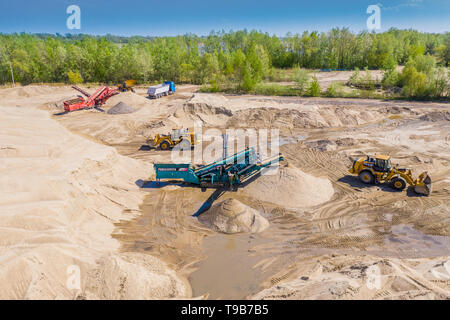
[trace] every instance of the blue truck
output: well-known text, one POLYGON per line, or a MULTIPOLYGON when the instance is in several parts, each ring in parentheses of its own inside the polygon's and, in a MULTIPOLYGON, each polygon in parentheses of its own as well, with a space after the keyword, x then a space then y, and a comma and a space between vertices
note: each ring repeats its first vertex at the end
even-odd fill
POLYGON ((175 85, 173 81, 165 81, 164 83, 157 85, 148 87, 148 97, 154 99, 159 98, 163 96, 167 96, 175 93, 176 90, 175 85))

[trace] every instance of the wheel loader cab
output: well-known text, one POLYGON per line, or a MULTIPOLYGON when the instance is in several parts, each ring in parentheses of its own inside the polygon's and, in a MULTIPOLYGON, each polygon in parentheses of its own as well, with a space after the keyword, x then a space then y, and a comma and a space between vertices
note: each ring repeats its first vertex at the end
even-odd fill
POLYGON ((375 156, 374 170, 380 172, 389 172, 391 169, 390 157, 388 156, 380 156, 375 156))

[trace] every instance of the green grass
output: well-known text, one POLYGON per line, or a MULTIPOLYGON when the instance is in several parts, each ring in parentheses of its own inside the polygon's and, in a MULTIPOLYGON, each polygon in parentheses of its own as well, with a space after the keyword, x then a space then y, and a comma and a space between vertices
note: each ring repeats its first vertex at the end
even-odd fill
MULTIPOLYGON (((210 86, 206 85, 200 88, 198 92, 215 93, 219 92, 229 94, 249 94, 271 96, 286 96, 309 97, 306 93, 302 93, 300 89, 294 85, 284 85, 277 83, 269 82, 271 83, 261 82, 255 88, 248 92, 241 89, 238 89, 236 84, 228 84, 228 86, 222 86, 219 88, 213 88, 210 86)), ((372 90, 353 88, 349 89, 349 88, 340 83, 336 83, 333 91, 322 90, 319 97, 334 98, 345 98, 391 100, 422 101, 448 101, 448 98, 434 99, 429 99, 427 100, 423 99, 409 98, 405 97, 400 94, 389 94, 383 91, 377 90, 372 90)))
POLYGON ((270 73, 265 79, 271 82, 289 82, 294 81, 294 78, 296 70, 295 68, 283 69, 273 68, 270 73))

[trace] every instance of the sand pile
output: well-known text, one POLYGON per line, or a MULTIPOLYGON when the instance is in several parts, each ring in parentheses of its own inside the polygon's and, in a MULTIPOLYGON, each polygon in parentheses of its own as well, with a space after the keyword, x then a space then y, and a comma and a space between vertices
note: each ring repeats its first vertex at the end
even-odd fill
POLYGON ((19 86, 11 88, 3 89, 2 92, 2 98, 8 99, 9 98, 18 98, 16 97, 26 98, 38 96, 43 95, 50 95, 54 93, 55 89, 54 87, 48 86, 35 86, 31 85, 29 86, 19 86))
POLYGON ((450 296, 448 281, 443 280, 446 273, 445 265, 449 261, 444 257, 421 259, 409 259, 381 258, 367 255, 363 256, 351 255, 327 255, 301 259, 297 260, 293 266, 296 277, 288 277, 285 270, 271 279, 270 287, 254 295, 251 299, 280 299, 299 300, 303 299, 320 300, 376 299, 395 300, 410 300, 415 299, 424 300, 448 300, 450 296), (279 279, 287 279, 279 283, 279 279))
POLYGON ((136 112, 134 111, 137 111, 127 104, 123 102, 120 102, 106 112, 109 114, 126 114, 136 112))
POLYGON ((152 105, 152 101, 144 97, 132 92, 122 92, 117 95, 114 96, 107 100, 105 107, 111 107, 116 105, 121 102, 122 102, 131 106, 133 106, 138 109, 143 107, 146 106, 152 105))
POLYGON ((259 177, 240 190, 244 194, 262 201, 268 201, 277 205, 290 208, 305 208, 314 206, 330 200, 334 193, 333 187, 331 183, 328 179, 315 177, 293 167, 274 167, 265 172, 259 177))
POLYGON ((243 204, 240 201, 230 198, 226 200, 214 205, 211 209, 199 216, 199 221, 217 231, 230 234, 233 233, 247 232, 256 233, 260 232, 268 228, 269 224, 268 220, 261 215, 257 210, 243 204))
POLYGON ((420 120, 425 121, 437 122, 438 121, 450 121, 450 112, 448 111, 435 111, 426 114, 420 117, 420 120))
MULTIPOLYGON (((0 280, 1 284, 0 299, 73 299, 79 291, 67 287, 70 267, 80 268, 82 291, 91 284, 85 279, 88 271, 96 268, 97 261, 116 252, 120 246, 119 242, 111 237, 117 222, 124 219, 130 219, 140 212, 139 206, 145 196, 135 183, 150 167, 139 161, 118 155, 114 148, 98 144, 71 133, 51 118, 47 112, 33 108, 0 107, 0 229, 0 280)), ((124 292, 123 297, 161 297, 184 292, 170 270, 165 273, 161 271, 164 267, 159 261, 149 258, 139 262, 139 270, 136 274, 144 279, 141 287, 124 292)), ((99 288, 99 297, 115 297, 121 295, 126 284, 111 280, 106 289, 99 288)), ((128 274, 128 257, 109 259, 118 265, 117 274, 128 274)), ((104 274, 108 274, 113 266, 107 268, 98 267, 104 274)), ((129 282, 138 280, 130 277, 129 282)))
POLYGON ((188 101, 188 103, 197 104, 203 104, 212 105, 218 107, 223 107, 229 104, 229 99, 222 95, 215 94, 201 93, 196 93, 192 95, 192 96, 188 101))
POLYGON ((189 102, 191 103, 186 103, 183 107, 183 109, 186 113, 195 115, 196 114, 201 113, 209 115, 218 115, 222 114, 228 116, 232 116, 232 112, 228 109, 224 107, 218 106, 214 106, 209 104, 203 103, 195 103, 189 102))
POLYGON ((337 143, 334 142, 328 139, 320 139, 322 140, 308 141, 304 143, 310 148, 315 149, 317 149, 323 151, 333 151, 337 149, 337 143))
POLYGON ((319 128, 349 126, 355 126, 371 122, 378 121, 386 117, 385 112, 372 110, 371 112, 352 110, 348 108, 323 107, 319 108, 313 105, 303 105, 291 106, 294 108, 286 108, 280 109, 281 104, 277 107, 271 107, 251 108, 234 112, 232 117, 228 121, 227 126, 236 127, 278 128, 283 129, 308 128, 319 128))
MULTIPOLYGON (((185 112, 193 111, 201 117, 205 114, 208 115, 214 110, 215 115, 222 114, 227 117, 219 119, 227 121, 226 126, 231 127, 269 128, 271 127, 283 129, 304 128, 319 128, 349 126, 357 126, 363 124, 380 121, 386 118, 386 114, 390 112, 390 108, 380 108, 368 110, 363 110, 359 108, 355 108, 354 102, 347 103, 340 101, 332 101, 320 104, 303 99, 281 99, 256 97, 250 98, 245 96, 241 97, 225 97, 221 95, 196 93, 187 103, 185 112)), ((410 114, 412 112, 407 108, 401 108, 400 113, 410 114)), ((213 123, 215 119, 206 119, 213 123)))
POLYGON ((84 296, 88 299, 106 299, 111 300, 122 299, 167 299, 179 297, 186 297, 190 296, 190 287, 176 275, 176 273, 168 268, 166 264, 157 258, 146 254, 134 253, 124 253, 102 258, 98 263, 98 267, 89 272, 88 281, 88 286, 84 292, 84 296))
POLYGON ((226 123, 227 120, 232 116, 232 112, 228 109, 224 107, 220 106, 216 106, 206 103, 197 103, 190 102, 178 107, 175 111, 173 115, 176 119, 187 119, 195 121, 200 121, 205 124, 210 125, 214 125, 226 123))

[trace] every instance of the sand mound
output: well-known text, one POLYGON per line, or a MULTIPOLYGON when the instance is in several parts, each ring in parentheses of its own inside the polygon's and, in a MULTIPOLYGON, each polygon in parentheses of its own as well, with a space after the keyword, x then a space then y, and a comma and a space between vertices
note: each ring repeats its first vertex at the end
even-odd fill
POLYGON ((292 208, 305 208, 314 206, 330 200, 334 192, 333 186, 328 179, 315 177, 305 173, 297 168, 284 167, 270 169, 262 174, 262 175, 241 189, 244 194, 262 201, 269 201, 280 206, 292 208))
POLYGON ((189 114, 196 114, 201 113, 209 115, 220 115, 222 114, 228 116, 232 116, 232 111, 224 107, 214 106, 211 105, 206 103, 193 103, 189 102, 184 105, 183 108, 184 111, 189 114))
POLYGON ((297 105, 296 109, 288 108, 283 109, 271 107, 251 108, 234 112, 232 117, 228 121, 227 126, 236 127, 278 128, 283 129, 308 128, 319 128, 348 126, 354 126, 376 121, 385 118, 385 112, 377 110, 369 112, 363 111, 359 112, 350 108, 323 107, 319 108, 314 105, 297 105))
POLYGON ((15 98, 19 97, 26 98, 42 95, 49 95, 54 93, 54 87, 48 86, 35 86, 29 85, 31 86, 22 86, 11 88, 9 88, 2 90, 2 97, 5 98, 15 98))
POLYGON ((176 109, 173 115, 176 118, 173 120, 180 119, 188 119, 196 121, 200 121, 205 124, 210 125, 216 125, 219 123, 225 123, 232 115, 231 110, 221 106, 214 106, 210 104, 206 103, 195 103, 189 102, 181 106, 176 109))
POLYGON ((109 114, 126 114, 136 112, 134 111, 137 111, 127 104, 123 102, 120 102, 106 112, 109 114))
POLYGON ((254 295, 251 299, 275 300, 279 299, 294 300, 310 299, 315 300, 371 300, 375 299, 394 300, 428 300, 432 299, 441 300, 448 300, 450 296, 449 286, 445 284, 442 275, 446 274, 445 265, 449 260, 445 257, 421 259, 410 259, 382 258, 367 255, 363 256, 351 255, 329 255, 317 256, 312 259, 308 258, 300 259, 293 266, 296 270, 297 277, 289 277, 285 270, 272 277, 271 281, 289 278, 280 282, 271 282, 272 286, 254 295))
POLYGON ((230 103, 229 99, 222 95, 213 94, 205 93, 196 93, 192 95, 192 96, 188 101, 188 103, 197 104, 206 104, 215 106, 220 107, 222 107, 230 103))
POLYGON ((140 211, 139 206, 144 196, 135 183, 149 168, 142 162, 118 155, 115 149, 95 143, 72 133, 50 118, 47 112, 31 108, 0 107, 0 213, 0 281, 2 285, 0 299, 72 299, 77 295, 78 289, 68 289, 67 284, 69 266, 79 267, 81 280, 81 295, 85 288, 96 288, 90 296, 94 298, 158 298, 189 294, 187 285, 183 285, 179 279, 157 259, 151 257, 139 258, 132 256, 113 256, 121 244, 110 236, 115 228, 114 222, 131 218, 140 211), (96 269, 105 283, 98 284, 91 278, 86 281, 88 271, 96 269), (102 263, 101 257, 113 255, 102 263), (96 266, 100 258, 100 266, 96 266))
POLYGON ((425 121, 437 122, 438 121, 450 121, 450 112, 446 111, 435 111, 426 114, 420 117, 420 120, 425 121))
POLYGON ((166 264, 157 258, 149 255, 137 253, 124 253, 105 257, 100 259, 98 263, 98 267, 91 271, 88 276, 88 281, 89 285, 86 289, 84 294, 86 299, 106 299, 110 300, 121 299, 165 299, 179 297, 188 297, 190 294, 190 287, 176 275, 174 271, 168 268, 166 264))
POLYGON ((225 233, 231 233, 250 232, 255 233, 260 232, 268 228, 269 224, 268 220, 265 218, 256 210, 243 204, 237 200, 231 198, 214 205, 211 209, 199 216, 199 221, 217 231, 225 233))
POLYGON ((337 145, 335 142, 331 141, 328 139, 320 139, 322 140, 309 141, 305 143, 309 148, 317 149, 323 151, 332 151, 336 150, 337 146, 337 145))
POLYGON ((143 107, 148 105, 152 105, 152 102, 148 99, 135 93, 131 92, 123 92, 108 99, 105 105, 106 109, 108 107, 113 107, 121 102, 130 106, 132 106, 136 109, 139 109, 143 107))
MULTIPOLYGON (((226 127, 245 128, 277 128, 284 130, 299 128, 319 128, 349 126, 356 126, 373 122, 377 122, 386 118, 386 114, 393 110, 400 114, 412 114, 408 108, 399 108, 395 110, 391 108, 380 108, 368 110, 355 109, 355 102, 331 101, 320 104, 301 99, 281 99, 254 97, 236 97, 228 98, 220 95, 196 93, 184 106, 184 113, 197 115, 204 122, 213 123, 217 118, 221 121, 226 121, 226 127), (205 122, 204 116, 208 117, 205 122), (218 118, 220 114, 222 118, 218 118)), ((179 111, 180 115, 174 114, 180 118, 183 112, 179 111)))

